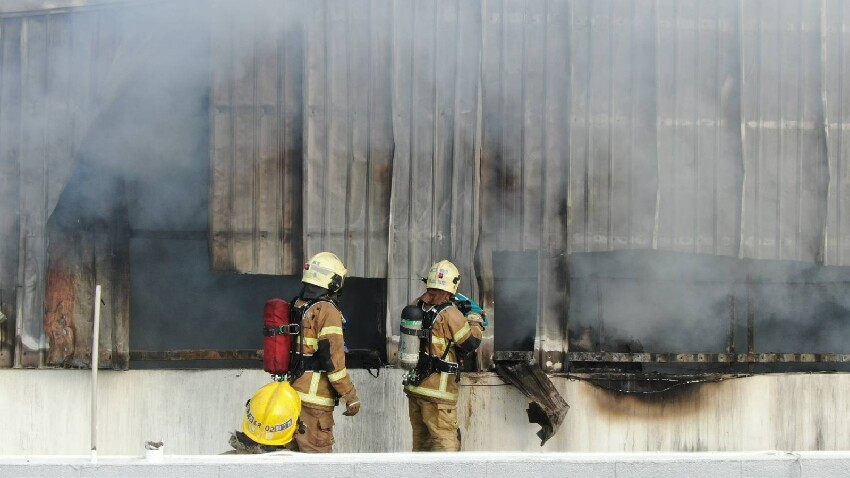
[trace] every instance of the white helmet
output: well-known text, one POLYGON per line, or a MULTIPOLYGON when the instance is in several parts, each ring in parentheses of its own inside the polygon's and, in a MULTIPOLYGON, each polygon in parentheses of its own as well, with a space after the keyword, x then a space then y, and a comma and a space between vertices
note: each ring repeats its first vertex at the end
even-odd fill
POLYGON ((454 294, 457 292, 460 280, 460 276, 458 268, 451 262, 447 260, 443 260, 434 264, 429 271, 425 282, 427 288, 433 288, 445 291, 454 294))
POLYGON ((342 287, 347 271, 342 262, 335 254, 328 252, 320 252, 311 257, 304 265, 304 269, 302 278, 302 282, 318 286, 327 289, 332 292, 338 292, 342 287))

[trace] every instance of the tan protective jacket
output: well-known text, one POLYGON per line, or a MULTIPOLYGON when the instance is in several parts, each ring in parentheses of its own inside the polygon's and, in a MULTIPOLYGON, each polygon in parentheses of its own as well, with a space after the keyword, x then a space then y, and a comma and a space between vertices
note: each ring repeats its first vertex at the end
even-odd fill
MULTIPOLYGON (((444 361, 456 363, 458 350, 463 354, 473 351, 480 342, 482 335, 482 328, 476 324, 470 324, 459 310, 453 305, 443 310, 434 321, 432 326, 431 355, 441 358, 449 345, 449 352, 443 359, 444 361), (472 337, 476 347, 463 347, 472 337)), ((456 375, 437 371, 426 378, 418 385, 407 384, 404 388, 407 394, 416 396, 431 402, 447 404, 456 404, 458 399, 458 385, 455 381, 456 375)), ((426 304, 422 307, 427 311, 431 306, 426 304)))
MULTIPOLYGON (((304 342, 303 352, 306 357, 316 355, 320 363, 327 364, 325 372, 306 371, 291 384, 297 392, 301 399, 303 407, 326 410, 333 410, 339 398, 356 392, 345 365, 344 343, 341 312, 330 302, 322 301, 316 303, 303 313, 302 323, 304 342)), ((301 306, 308 301, 297 299, 293 307, 301 306)))

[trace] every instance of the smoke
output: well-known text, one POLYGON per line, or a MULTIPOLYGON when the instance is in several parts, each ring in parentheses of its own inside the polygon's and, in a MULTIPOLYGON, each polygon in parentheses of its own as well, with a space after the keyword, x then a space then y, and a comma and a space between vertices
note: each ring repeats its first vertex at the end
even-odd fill
MULTIPOLYGON (((131 235, 133 320, 154 336, 170 324, 152 319, 199 307, 203 315, 225 317, 247 305, 245 289, 210 272, 209 236, 211 157, 219 147, 238 157, 267 157, 285 150, 314 183, 296 225, 317 224, 303 249, 331 245, 365 276, 381 276, 383 268, 369 264, 387 256, 383 239, 364 245, 345 236, 350 232, 394 240, 413 251, 383 274, 404 283, 390 300, 405 303, 408 284, 434 259, 453 254, 467 278, 474 259, 480 262, 479 278, 495 271, 496 331, 500 316, 510 337, 498 346, 527 348, 539 331, 556 331, 543 339, 562 342, 564 334, 591 350, 637 349, 659 352, 724 352, 730 345, 731 304, 735 303, 735 350, 744 352, 748 303, 753 302, 757 351, 837 351, 849 302, 842 292, 843 271, 737 259, 816 261, 822 209, 809 204, 825 187, 826 176, 805 172, 821 164, 823 157, 790 154, 818 139, 803 129, 820 97, 808 87, 779 91, 778 83, 795 85, 776 71, 783 52, 766 48, 764 59, 751 57, 754 47, 771 42, 748 31, 741 54, 738 2, 574 1, 504 1, 482 2, 327 2, 307 6, 292 2, 148 2, 28 19, 22 35, 45 31, 43 58, 32 48, 30 60, 63 59, 70 75, 45 74, 26 94, 47 111, 73 111, 72 133, 54 146, 58 187, 47 195, 60 195, 52 226, 84 227, 124 215, 131 235), (768 87, 800 103, 755 110, 768 87), (548 277, 546 260, 569 252, 569 269, 548 277), (381 221, 394 214, 411 222, 400 232, 381 221), (245 121, 224 126, 212 117, 220 113, 245 121), (755 81, 753 71, 763 67, 772 72, 755 81), (569 311, 559 299, 569 289, 569 311), (389 204, 389 181, 398 196, 389 204)), ((226 234, 254 233, 255 186, 268 177, 258 164, 231 164, 244 181, 227 181, 226 234)), ((251 257, 235 269, 255 271, 265 265, 252 244, 251 257)), ((290 278, 278 283, 257 277, 257 290, 288 289, 290 278)), ((766 19, 777 25, 795 15, 786 11, 766 19)), ((297 263, 302 248, 298 238, 288 259, 297 263)), ((38 155, 24 150, 25 171, 38 155)), ((174 333, 191 334, 194 328, 181 323, 174 333)), ((197 343, 218 344, 212 331, 197 343)), ((792 35, 812 40, 802 25, 792 35)), ((227 251, 234 264, 244 251, 227 251)))

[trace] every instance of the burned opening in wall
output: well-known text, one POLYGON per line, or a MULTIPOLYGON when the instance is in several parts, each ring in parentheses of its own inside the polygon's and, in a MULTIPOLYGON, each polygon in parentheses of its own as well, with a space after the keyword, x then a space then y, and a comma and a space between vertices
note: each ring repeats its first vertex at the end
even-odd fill
POLYGON ((538 311, 538 251, 493 251, 494 295, 497 325, 494 330, 494 349, 498 351, 533 351, 536 332, 538 311))
MULTIPOLYGON (((206 237, 179 239, 137 237, 131 241, 133 274, 132 281, 133 304, 132 311, 131 346, 132 368, 263 368, 256 354, 263 346, 262 324, 264 303, 270 298, 280 298, 289 301, 301 290, 300 276, 250 275, 210 270, 206 237)), ((381 279, 348 278, 338 302, 347 321, 345 331, 346 347, 350 352, 347 362, 348 368, 368 368, 376 366, 378 360, 387 363, 384 348, 384 302, 386 294, 386 281, 381 279)))
POLYGON ((845 294, 846 284, 850 283, 850 268, 832 267, 793 261, 745 260, 729 257, 683 253, 635 250, 576 254, 570 256, 570 304, 568 328, 570 370, 610 368, 629 371, 680 373, 689 372, 770 372, 847 370, 846 357, 850 336, 850 294, 845 294))

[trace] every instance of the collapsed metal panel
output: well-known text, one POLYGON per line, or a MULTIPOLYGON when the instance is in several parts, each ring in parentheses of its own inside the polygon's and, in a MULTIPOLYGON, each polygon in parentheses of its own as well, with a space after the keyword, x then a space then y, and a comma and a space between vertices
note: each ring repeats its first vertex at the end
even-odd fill
POLYGON ((248 3, 216 2, 212 5, 212 89, 210 97, 210 165, 211 169, 210 202, 210 235, 212 262, 214 269, 267 274, 296 274, 302 265, 302 200, 303 44, 297 4, 290 2, 267 2, 253 1, 248 3))
POLYGON ((825 0, 822 4, 821 20, 822 56, 821 60, 823 103, 826 127, 826 147, 829 165, 829 189, 827 201, 826 242, 823 260, 826 265, 850 266, 850 92, 846 86, 850 65, 850 8, 847 1, 839 0, 825 0))

